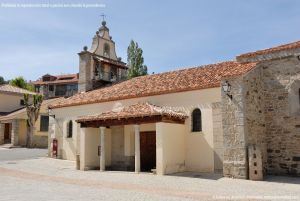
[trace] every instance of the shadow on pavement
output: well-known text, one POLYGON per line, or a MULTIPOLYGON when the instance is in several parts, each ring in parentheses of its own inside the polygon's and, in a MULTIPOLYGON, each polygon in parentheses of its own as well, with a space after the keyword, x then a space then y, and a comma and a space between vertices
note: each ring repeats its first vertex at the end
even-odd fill
POLYGON ((212 180, 218 180, 224 177, 223 176, 221 173, 208 173, 192 172, 183 172, 181 173, 177 173, 166 175, 169 176, 183 177, 192 178, 196 178, 212 180))

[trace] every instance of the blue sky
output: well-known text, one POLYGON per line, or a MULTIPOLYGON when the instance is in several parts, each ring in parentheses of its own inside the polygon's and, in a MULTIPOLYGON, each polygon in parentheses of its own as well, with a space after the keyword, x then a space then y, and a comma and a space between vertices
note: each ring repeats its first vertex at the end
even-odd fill
POLYGON ((137 41, 144 51, 145 64, 149 67, 149 73, 156 72, 162 72, 186 67, 219 62, 234 59, 236 55, 247 52, 300 40, 300 11, 299 0, 194 0, 176 1, 166 0, 162 1, 130 0, 78 0, 74 1, 66 0, 51 1, 47 0, 25 0, 27 1, 0 0, 0 3, 95 3, 105 4, 105 8, 0 8, 0 75, 8 79, 23 75, 27 80, 34 80, 46 73, 55 74, 73 73, 78 72, 78 54, 86 44, 90 47, 92 38, 101 24, 101 13, 107 14, 106 21, 117 47, 117 54, 126 61, 126 50, 131 39, 137 41))

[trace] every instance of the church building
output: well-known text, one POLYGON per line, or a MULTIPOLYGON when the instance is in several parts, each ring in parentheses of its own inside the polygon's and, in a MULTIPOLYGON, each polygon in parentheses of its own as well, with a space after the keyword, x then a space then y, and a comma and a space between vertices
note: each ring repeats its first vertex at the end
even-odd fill
MULTIPOLYGON (((126 81, 127 67, 116 55, 115 46, 104 21, 94 37, 90 50, 86 47, 79 54, 80 59, 79 88, 80 93, 52 104, 50 108, 49 139, 58 141, 58 158, 77 161, 77 168, 81 170, 110 170, 144 172, 151 172, 161 175, 187 171, 197 172, 220 173, 229 177, 257 180, 262 180, 264 175, 270 174, 283 175, 300 175, 300 41, 293 43, 237 56, 235 60, 133 78, 126 81)), ((51 154, 53 146, 49 146, 49 154, 51 154)))

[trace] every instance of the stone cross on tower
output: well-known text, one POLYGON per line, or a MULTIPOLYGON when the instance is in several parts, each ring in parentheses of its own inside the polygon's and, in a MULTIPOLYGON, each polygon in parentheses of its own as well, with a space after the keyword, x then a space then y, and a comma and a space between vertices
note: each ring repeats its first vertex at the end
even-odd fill
POLYGON ((101 26, 96 32, 93 38, 91 48, 84 47, 83 51, 79 53, 80 61, 79 68, 79 92, 84 92, 109 85, 115 82, 121 81, 127 79, 127 68, 126 64, 117 57, 115 47, 115 43, 112 39, 112 37, 109 32, 109 29, 106 25, 105 19, 106 15, 102 14, 101 16, 103 19, 101 26))
POLYGON ((104 14, 102 14, 101 17, 102 17, 102 21, 106 21, 105 20, 106 15, 104 14))

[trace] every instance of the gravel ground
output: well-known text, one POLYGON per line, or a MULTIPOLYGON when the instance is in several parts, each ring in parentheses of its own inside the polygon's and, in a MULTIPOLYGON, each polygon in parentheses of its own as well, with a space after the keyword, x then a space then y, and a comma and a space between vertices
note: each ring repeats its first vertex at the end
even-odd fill
POLYGON ((200 173, 183 173, 170 176, 160 176, 142 173, 138 174, 127 172, 118 172, 78 171, 74 169, 75 163, 71 161, 60 160, 43 157, 34 157, 30 159, 18 160, 0 161, 0 200, 29 200, 33 201, 48 200, 55 200, 59 201, 68 200, 107 200, 111 201, 134 200, 168 200, 172 201, 181 200, 283 200, 300 200, 300 178, 284 177, 268 177, 266 181, 261 182, 224 178, 219 175, 212 175, 200 173))

